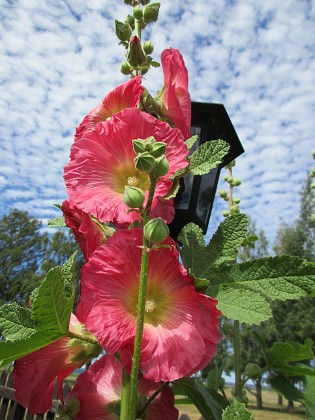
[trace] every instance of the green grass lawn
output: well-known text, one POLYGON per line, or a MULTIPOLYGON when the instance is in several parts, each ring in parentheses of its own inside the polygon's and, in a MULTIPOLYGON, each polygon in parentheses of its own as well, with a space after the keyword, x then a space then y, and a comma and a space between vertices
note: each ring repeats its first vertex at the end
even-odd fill
MULTIPOLYGON (((304 409, 297 403, 295 403, 295 409, 289 412, 286 407, 287 402, 284 400, 282 407, 277 405, 277 395, 274 391, 267 389, 263 389, 263 403, 264 409, 259 411, 256 407, 256 402, 255 397, 248 393, 249 403, 248 407, 254 414, 255 420, 298 420, 306 418, 304 409)), ((190 404, 189 403, 186 398, 182 398, 178 397, 176 401, 176 405, 180 413, 181 414, 188 414, 191 420, 200 420, 201 415, 194 405, 190 404)), ((227 386, 226 391, 228 397, 231 396, 230 392, 231 388, 227 386)))

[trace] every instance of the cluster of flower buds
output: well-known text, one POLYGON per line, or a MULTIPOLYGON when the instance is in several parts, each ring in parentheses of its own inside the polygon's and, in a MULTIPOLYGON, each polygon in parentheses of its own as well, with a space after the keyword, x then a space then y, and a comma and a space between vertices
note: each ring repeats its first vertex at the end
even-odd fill
POLYGON ((151 56, 154 49, 153 43, 150 41, 146 41, 141 45, 141 31, 150 23, 157 21, 159 13, 160 3, 150 3, 150 1, 140 0, 126 0, 125 3, 133 7, 132 15, 128 15, 125 20, 126 21, 115 20, 115 33, 119 40, 119 44, 124 46, 127 50, 126 55, 126 60, 121 63, 121 72, 125 75, 145 74, 151 66, 154 67, 159 67, 159 63, 153 60, 151 56), (132 35, 135 29, 136 34, 132 35))
POLYGON ((241 185, 241 180, 238 178, 234 178, 232 175, 232 169, 235 165, 235 160, 225 167, 229 170, 229 175, 224 176, 224 181, 226 181, 230 186, 230 190, 229 194, 226 190, 220 190, 219 192, 219 196, 229 203, 229 210, 224 210, 223 213, 223 217, 227 217, 233 214, 236 214, 240 212, 240 208, 239 206, 240 202, 240 198, 232 198, 233 188, 241 185))
POLYGON ((139 139, 133 140, 133 149, 137 155, 135 159, 135 166, 137 170, 148 173, 152 173, 156 179, 162 176, 166 175, 169 170, 169 164, 165 156, 166 146, 165 142, 156 142, 152 136, 145 140, 139 139))

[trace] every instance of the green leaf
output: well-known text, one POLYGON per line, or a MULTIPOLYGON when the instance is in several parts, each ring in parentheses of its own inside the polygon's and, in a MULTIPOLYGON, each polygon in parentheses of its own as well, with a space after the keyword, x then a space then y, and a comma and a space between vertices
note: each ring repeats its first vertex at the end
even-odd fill
POLYGON ((3 366, 10 362, 37 350, 49 344, 66 335, 67 335, 70 316, 74 298, 74 293, 71 287, 75 254, 62 266, 56 267, 49 271, 47 275, 33 296, 32 312, 13 304, 7 305, 2 313, 4 317, 0 318, 0 325, 2 329, 7 335, 8 340, 0 342, 0 366, 3 366))
POLYGON ((208 246, 205 246, 204 236, 201 228, 193 223, 187 224, 182 230, 179 236, 179 240, 182 244, 181 257, 185 266, 194 277, 198 278, 207 279, 213 282, 213 277, 217 277, 217 272, 214 267, 232 261, 236 259, 238 248, 240 247, 247 232, 248 220, 245 214, 235 214, 221 222, 216 232, 213 236, 208 246))
POLYGON ((306 376, 305 378, 303 399, 301 401, 305 407, 308 415, 309 420, 310 419, 314 419, 315 417, 315 401, 314 397, 315 393, 315 377, 313 376, 306 376))
POLYGON ((248 410, 243 403, 240 402, 236 400, 234 400, 230 406, 225 409, 223 413, 222 420, 250 420, 254 419, 253 413, 248 410))
POLYGON ((12 340, 21 339, 31 336, 35 331, 35 324, 31 314, 31 310, 21 307, 16 303, 4 305, 0 308, 0 330, 2 334, 7 340, 12 340))
POLYGON ((280 300, 295 299, 309 294, 314 286, 315 282, 315 265, 297 257, 289 256, 280 256, 253 260, 242 264, 237 264, 229 266, 221 266, 217 271, 216 276, 212 276, 212 284, 221 285, 217 297, 219 301, 219 307, 225 315, 243 322, 250 324, 257 323, 270 318, 271 314, 268 301, 270 300, 280 300), (256 313, 257 317, 251 318, 251 313, 256 313), (248 303, 246 308, 246 299, 247 297, 248 303))
POLYGON ((303 397, 303 393, 296 388, 289 380, 282 376, 275 376, 270 379, 270 383, 271 387, 279 393, 285 398, 291 401, 300 401, 303 397))
POLYGON ((228 153, 230 147, 229 144, 222 140, 214 140, 212 141, 208 141, 199 146, 197 150, 188 158, 189 162, 190 162, 189 167, 190 172, 194 175, 201 175, 209 173, 211 169, 213 169, 219 165, 222 161, 223 157, 228 153))
POLYGON ((66 225, 63 217, 58 217, 48 220, 48 226, 51 227, 57 228, 62 227, 67 227, 67 225, 66 225))
POLYGON ((191 137, 185 141, 185 143, 187 147, 187 148, 189 151, 198 140, 198 135, 195 135, 191 137))
POLYGON ((290 376, 311 375, 315 375, 315 370, 312 368, 304 364, 289 364, 289 362, 293 362, 309 360, 313 359, 313 354, 312 349, 313 341, 309 339, 306 339, 303 345, 299 343, 295 342, 277 342, 273 344, 270 350, 265 351, 265 355, 268 367, 269 367, 276 371, 290 376))
POLYGON ((232 287, 221 287, 219 292, 216 298, 218 299, 218 309, 221 310, 222 314, 232 319, 249 324, 258 324, 265 320, 269 319, 272 315, 269 303, 260 293, 253 292, 253 291, 231 286, 232 287))
POLYGON ((220 420, 222 416, 222 409, 226 407, 229 404, 227 400, 222 397, 221 395, 214 392, 209 392, 202 384, 198 383, 195 379, 191 378, 182 378, 172 383, 173 389, 175 395, 183 395, 187 396, 190 400, 197 408, 204 418, 206 420, 220 420))

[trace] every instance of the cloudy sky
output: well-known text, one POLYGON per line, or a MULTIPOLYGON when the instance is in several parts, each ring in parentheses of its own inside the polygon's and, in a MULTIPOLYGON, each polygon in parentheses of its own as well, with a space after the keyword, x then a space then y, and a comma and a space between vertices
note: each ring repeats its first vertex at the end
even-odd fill
MULTIPOLYGON (((264 228, 271 243, 281 218, 289 222, 295 219, 299 210, 299 192, 302 183, 313 164, 311 153, 315 146, 315 0, 309 0, 171 0, 161 0, 160 19, 143 36, 155 44, 154 58, 158 59, 162 50, 171 46, 181 51, 189 71, 191 98, 196 101, 223 103, 231 119, 246 152, 239 160, 234 172, 243 181, 237 195, 241 198, 241 208, 255 220, 259 228, 264 228)), ((75 128, 89 111, 100 102, 107 92, 126 79, 119 71, 119 64, 124 58, 124 49, 119 46, 113 30, 114 17, 123 20, 131 8, 119 0, 58 0, 50 1, 28 0, 0 0, 0 81, 1 85, 0 106, 0 187, 1 201, 0 216, 13 207, 27 211, 47 224, 48 219, 59 215, 53 204, 62 202, 66 197, 63 179, 63 167, 68 161, 75 128)), ((153 95, 162 85, 162 70, 154 69, 146 75, 144 83, 153 95)), ((216 229, 224 204, 217 200, 211 220, 209 234, 216 229)))

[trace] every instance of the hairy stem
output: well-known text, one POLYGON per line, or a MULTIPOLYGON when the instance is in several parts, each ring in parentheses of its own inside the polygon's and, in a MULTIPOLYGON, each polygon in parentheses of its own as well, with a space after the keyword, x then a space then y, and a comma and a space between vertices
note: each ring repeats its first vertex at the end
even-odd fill
POLYGON ((125 369, 123 369, 122 378, 122 382, 121 401, 120 420, 128 420, 129 404, 129 396, 130 380, 130 376, 126 373, 125 369))
POLYGON ((235 380, 235 397, 240 400, 241 398, 242 387, 241 382, 241 367, 240 346, 240 330, 239 321, 235 320, 234 321, 234 358, 235 380))
MULTIPOLYGON (((129 414, 128 420, 135 420, 137 413, 137 386, 139 367, 144 320, 145 306, 146 300, 147 282, 149 262, 150 244, 148 240, 143 236, 142 251, 141 260, 140 279, 138 300, 137 311, 136 332, 132 365, 130 387, 129 414)), ((153 175, 150 174, 150 189, 146 207, 143 213, 143 227, 147 223, 150 218, 151 207, 153 199, 156 184, 156 180, 153 175)))

